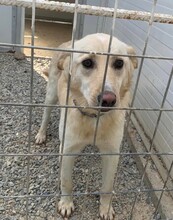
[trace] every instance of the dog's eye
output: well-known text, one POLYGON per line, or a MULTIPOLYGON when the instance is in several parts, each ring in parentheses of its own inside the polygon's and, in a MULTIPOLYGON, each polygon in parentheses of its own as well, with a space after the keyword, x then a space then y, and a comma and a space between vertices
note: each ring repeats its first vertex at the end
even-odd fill
POLYGON ((115 60, 115 62, 113 63, 113 67, 116 69, 121 69, 123 67, 124 63, 125 62, 121 59, 119 59, 115 60))
POLYGON ((89 69, 94 67, 94 63, 92 59, 85 59, 87 60, 83 60, 82 63, 82 64, 84 67, 89 69))

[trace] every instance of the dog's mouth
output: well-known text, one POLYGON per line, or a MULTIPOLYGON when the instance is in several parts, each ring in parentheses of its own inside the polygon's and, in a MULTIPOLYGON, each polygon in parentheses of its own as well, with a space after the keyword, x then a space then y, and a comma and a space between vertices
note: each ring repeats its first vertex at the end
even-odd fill
MULTIPOLYGON (((96 112, 89 111, 93 109, 89 109, 87 110, 84 108, 80 108, 82 107, 78 106, 77 102, 74 98, 73 101, 73 102, 76 107, 80 112, 82 115, 87 116, 93 118, 97 118, 98 115, 97 110, 96 108, 95 111, 96 112)), ((101 115, 103 115, 102 113, 101 115)))
MULTIPOLYGON (((113 92, 109 91, 104 91, 104 92, 98 95, 97 98, 97 104, 94 106, 98 108, 93 108, 92 110, 92 107, 88 109, 83 108, 85 107, 80 107, 76 99, 73 99, 73 102, 74 104, 81 113, 82 114, 91 117, 97 117, 98 115, 99 114, 100 116, 103 115, 108 112, 112 110, 114 110, 114 108, 116 104, 116 96, 113 92), (100 115, 99 113, 100 112, 100 115)), ((90 106, 89 104, 88 107, 90 106)))
POLYGON ((100 112, 105 113, 110 111, 114 109, 112 108, 100 108, 100 112))

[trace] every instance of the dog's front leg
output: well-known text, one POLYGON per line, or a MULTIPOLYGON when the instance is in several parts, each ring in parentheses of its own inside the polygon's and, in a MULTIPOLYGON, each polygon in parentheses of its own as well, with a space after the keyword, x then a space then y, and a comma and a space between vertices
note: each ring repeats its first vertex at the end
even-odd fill
MULTIPOLYGON (((72 173, 74 165, 75 156, 62 156, 61 176, 61 192, 62 194, 60 202, 58 204, 58 212, 64 217, 69 217, 74 210, 74 206, 72 196, 72 173)), ((63 152, 65 154, 76 154, 80 152, 81 150, 81 146, 77 145, 67 148, 65 146, 63 152)))
MULTIPOLYGON (((101 219, 108 220, 113 220, 115 216, 114 209, 113 211, 112 204, 112 195, 114 180, 115 173, 117 169, 119 158, 119 156, 109 156, 103 155, 102 158, 102 184, 100 200, 100 215, 101 219)), ((106 152, 101 152, 104 153, 106 152)), ((107 151, 106 153, 108 153, 107 151)), ((112 151, 111 153, 113 153, 112 151)))
MULTIPOLYGON (((43 143, 46 139, 46 132, 47 126, 49 122, 50 116, 52 109, 52 107, 46 107, 44 108, 44 112, 43 114, 41 126, 38 133, 37 134, 35 138, 36 139, 36 143, 39 144, 43 143)), ((58 100, 57 93, 57 76, 53 76, 55 77, 49 79, 47 87, 47 90, 45 102, 46 105, 51 105, 56 104, 58 100)))

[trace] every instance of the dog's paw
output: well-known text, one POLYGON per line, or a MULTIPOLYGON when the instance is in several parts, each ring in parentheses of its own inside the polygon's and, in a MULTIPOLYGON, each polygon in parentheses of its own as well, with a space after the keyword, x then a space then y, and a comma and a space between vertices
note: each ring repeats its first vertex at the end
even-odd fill
POLYGON ((108 206, 106 206, 100 205, 100 219, 103 220, 114 220, 115 218, 115 213, 111 205, 110 207, 108 206))
POLYGON ((65 218, 66 217, 68 218, 72 213, 74 210, 74 206, 73 201, 67 201, 61 200, 58 204, 58 211, 61 216, 65 218))
POLYGON ((35 136, 35 140, 36 144, 40 144, 44 142, 45 142, 46 138, 46 133, 42 132, 39 131, 37 135, 35 136))

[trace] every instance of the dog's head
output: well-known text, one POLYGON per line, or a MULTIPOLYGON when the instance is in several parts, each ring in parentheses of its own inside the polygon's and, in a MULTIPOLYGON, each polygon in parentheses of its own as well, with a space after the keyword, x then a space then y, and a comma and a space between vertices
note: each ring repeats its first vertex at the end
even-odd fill
MULTIPOLYGON (((111 53, 120 54, 119 56, 114 56, 110 55, 108 59, 106 55, 87 54, 79 53, 73 53, 72 59, 71 74, 71 80, 70 91, 72 96, 74 100, 76 100, 77 105, 94 106, 98 106, 100 105, 106 108, 101 110, 101 111, 105 112, 110 110, 110 107, 121 106, 130 88, 133 70, 137 67, 137 59, 134 57, 125 57, 120 55, 135 55, 135 52, 133 48, 120 41, 119 41, 115 36, 112 40, 111 49, 111 53), (103 81, 104 77, 105 77, 105 84, 102 92, 103 81), (107 68, 106 75, 105 75, 105 71, 107 68)), ((80 40, 75 42, 74 49, 79 50, 91 51, 100 52, 107 52, 109 43, 110 36, 105 34, 93 34, 87 36, 80 40)), ((63 70, 63 71, 67 78, 69 72, 69 68, 70 58, 69 54, 63 55, 58 64, 58 68, 63 70)), ((128 105, 128 100, 126 100, 126 105, 128 105)))

